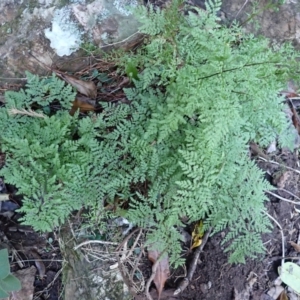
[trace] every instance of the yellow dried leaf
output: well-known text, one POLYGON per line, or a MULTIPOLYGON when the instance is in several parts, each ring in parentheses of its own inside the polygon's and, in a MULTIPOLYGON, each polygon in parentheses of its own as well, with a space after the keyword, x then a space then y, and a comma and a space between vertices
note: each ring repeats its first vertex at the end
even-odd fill
POLYGON ((193 243, 191 247, 191 250, 198 247, 202 244, 202 239, 197 239, 199 240, 193 240, 193 243))
POLYGON ((191 249, 193 249, 200 246, 202 242, 202 238, 204 234, 203 227, 203 221, 201 220, 197 223, 196 224, 192 233, 192 244, 191 249))

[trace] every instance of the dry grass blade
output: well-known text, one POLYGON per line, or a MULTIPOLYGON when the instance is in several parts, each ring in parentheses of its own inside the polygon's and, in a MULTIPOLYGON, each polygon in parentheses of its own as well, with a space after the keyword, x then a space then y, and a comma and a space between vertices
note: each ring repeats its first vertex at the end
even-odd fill
POLYGON ((12 115, 18 115, 16 114, 31 116, 31 117, 46 118, 46 115, 42 114, 43 113, 38 113, 30 109, 29 110, 12 108, 10 109, 9 110, 9 114, 12 115))

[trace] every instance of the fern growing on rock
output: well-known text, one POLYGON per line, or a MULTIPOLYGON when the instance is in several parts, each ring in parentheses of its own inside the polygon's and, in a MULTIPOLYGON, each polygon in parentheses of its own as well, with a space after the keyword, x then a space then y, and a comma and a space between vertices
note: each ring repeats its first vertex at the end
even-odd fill
POLYGON ((74 92, 55 77, 41 80, 37 77, 29 74, 27 88, 18 92, 6 92, 6 106, 0 109, 0 126, 5 129, 0 135, 1 150, 6 153, 6 165, 0 172, 7 182, 15 185, 24 198, 21 210, 24 214, 23 221, 39 230, 47 231, 64 222, 71 212, 84 206, 94 210, 98 217, 106 214, 104 205, 118 201, 119 206, 113 216, 123 215, 136 225, 149 229, 147 237, 149 244, 153 243, 168 251, 172 263, 179 264, 181 249, 178 227, 182 226, 182 216, 191 222, 201 219, 205 220, 205 228, 213 227, 215 233, 228 227, 228 233, 224 240, 230 253, 230 262, 243 262, 246 256, 252 257, 264 251, 260 235, 270 229, 270 223, 264 214, 266 197, 264 191, 271 187, 263 178, 263 174, 249 158, 248 143, 252 140, 264 146, 278 137, 284 137, 284 144, 291 144, 291 137, 287 134, 288 122, 283 112, 284 104, 278 92, 295 73, 290 66, 297 68, 296 53, 289 45, 274 50, 267 40, 244 34, 237 24, 229 28, 220 26, 216 13, 220 7, 220 1, 209 2, 207 11, 194 9, 185 13, 180 1, 175 0, 169 8, 163 11, 140 7, 138 13, 142 22, 141 32, 148 35, 148 41, 134 53, 127 53, 120 62, 120 69, 129 72, 134 69, 133 87, 125 91, 131 105, 102 103, 103 110, 100 114, 82 118, 77 114, 70 116, 68 111, 74 98, 74 92), (52 102, 61 104, 62 110, 49 113, 49 106, 52 102), (23 113, 11 115, 12 109, 17 109, 23 113))

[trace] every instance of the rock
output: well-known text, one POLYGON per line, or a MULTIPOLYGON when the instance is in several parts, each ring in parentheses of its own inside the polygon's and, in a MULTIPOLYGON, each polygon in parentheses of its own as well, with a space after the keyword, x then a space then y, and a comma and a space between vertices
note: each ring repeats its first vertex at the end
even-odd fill
POLYGON ((113 44, 120 46, 125 45, 121 41, 126 40, 127 43, 138 37, 137 31, 139 24, 131 11, 142 0, 77 0, 67 1, 71 4, 66 5, 64 0, 31 0, 28 5, 28 1, 1 0, 0 7, 1 14, 0 19, 0 83, 7 82, 8 78, 23 78, 25 70, 35 74, 43 75, 50 71, 45 66, 55 65, 66 71, 74 72, 81 69, 90 63, 86 53, 80 48, 83 43, 91 44, 99 48, 107 49, 113 44), (68 63, 72 58, 72 64, 68 63))
POLYGON ((256 35, 261 34, 271 39, 271 42, 280 44, 286 41, 293 43, 297 49, 300 49, 300 2, 295 0, 288 0, 282 5, 277 4, 273 1, 273 6, 270 6, 270 1, 266 0, 256 1, 257 6, 256 9, 257 15, 252 15, 252 20, 255 22, 246 22, 246 21, 252 13, 254 8, 253 1, 237 0, 223 0, 222 10, 224 11, 229 25, 235 17, 242 25, 243 22, 247 31, 256 34, 256 35))

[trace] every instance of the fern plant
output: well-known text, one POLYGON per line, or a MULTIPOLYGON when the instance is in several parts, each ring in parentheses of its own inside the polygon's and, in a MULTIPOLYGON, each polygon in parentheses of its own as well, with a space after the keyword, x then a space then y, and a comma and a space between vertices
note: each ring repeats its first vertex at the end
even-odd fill
MULTIPOLYGON (((65 86, 64 82, 53 76, 47 79, 41 79, 27 72, 28 82, 25 90, 14 92, 10 91, 5 94, 6 106, 0 108, 0 124, 5 130, 0 134, 1 149, 6 155, 6 166, 0 170, 0 175, 5 177, 6 182, 17 186, 19 194, 23 195, 23 204, 19 212, 25 213, 22 219, 23 223, 32 226, 37 230, 49 231, 64 222, 71 212, 82 207, 95 204, 103 199, 107 191, 104 187, 107 182, 111 185, 118 183, 111 179, 119 171, 115 164, 119 153, 114 143, 99 142, 97 138, 99 133, 94 128, 99 127, 106 131, 106 122, 104 114, 96 122, 93 118, 80 119, 77 113, 72 117, 68 111, 75 97, 75 93, 70 86, 65 86), (46 112, 50 112, 49 105, 53 103, 62 107, 58 112, 47 115, 46 112)), ((123 117, 115 110, 114 117, 118 119, 123 117)), ((116 122, 110 120, 108 125, 114 126, 116 122)), ((114 194, 109 189, 110 195, 114 194)))
POLYGON ((230 262, 244 262, 246 256, 253 257, 264 250, 260 235, 270 230, 270 222, 264 214, 264 202, 268 200, 263 192, 271 187, 263 178, 263 174, 249 158, 248 144, 252 139, 264 147, 279 136, 281 144, 292 147, 292 138, 287 129, 289 122, 283 112, 284 106, 283 98, 278 96, 279 91, 285 86, 288 79, 296 75, 298 53, 288 44, 276 50, 267 39, 247 34, 236 24, 229 28, 221 26, 217 17, 217 12, 221 6, 221 1, 208 2, 206 11, 187 7, 184 14, 181 1, 173 1, 170 7, 163 11, 140 7, 137 13, 142 23, 141 32, 149 36, 149 42, 136 52, 127 54, 121 62, 121 66, 126 66, 129 62, 141 71, 133 89, 127 89, 126 93, 136 111, 132 116, 133 127, 131 135, 131 153, 143 168, 145 174, 143 180, 149 183, 147 194, 131 196, 131 207, 126 216, 140 226, 153 228, 148 237, 150 243, 160 244, 162 249, 170 249, 171 260, 176 262, 180 250, 176 241, 180 238, 176 228, 182 225, 180 217, 188 217, 190 222, 205 218, 205 228, 212 226, 215 233, 226 228, 228 233, 223 242, 230 253, 230 262))
POLYGON ((41 79, 29 74, 27 88, 18 92, 6 92, 6 106, 0 109, 0 126, 7 129, 0 134, 1 150, 6 153, 6 165, 0 172, 7 182, 15 185, 24 198, 20 211, 24 213, 23 222, 38 230, 47 231, 64 222, 71 212, 84 206, 90 208, 91 214, 99 219, 107 213, 105 207, 108 203, 118 204, 117 209, 110 215, 127 217, 134 224, 148 229, 148 243, 158 245, 169 253, 170 261, 176 265, 184 262, 180 258, 181 248, 178 227, 182 225, 182 216, 192 222, 204 218, 206 229, 212 226, 215 233, 228 227, 228 233, 224 240, 230 253, 230 262, 244 262, 246 256, 252 257, 264 251, 260 235, 270 229, 270 223, 264 214, 266 197, 264 191, 270 188, 262 173, 248 157, 248 143, 252 140, 264 146, 279 136, 283 145, 291 145, 292 138, 286 133, 289 124, 283 112, 283 99, 277 95, 288 79, 295 75, 298 67, 296 60, 297 53, 288 45, 276 50, 264 39, 244 34, 236 24, 228 28, 220 26, 216 13, 221 5, 220 1, 208 2, 207 11, 184 8, 180 0, 174 0, 169 8, 163 11, 140 7, 137 13, 142 24, 141 31, 149 36, 148 42, 133 53, 129 53, 119 61, 120 69, 131 77, 134 87, 125 90, 131 105, 102 103, 103 110, 100 114, 82 118, 77 114, 70 116, 68 112, 75 95, 71 88, 65 85, 54 76, 49 79, 41 79), (53 113, 53 103, 63 108, 53 113), (19 113, 11 116, 15 108, 19 113))

